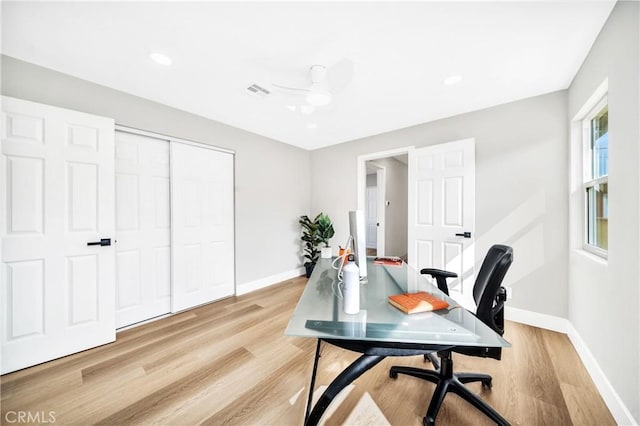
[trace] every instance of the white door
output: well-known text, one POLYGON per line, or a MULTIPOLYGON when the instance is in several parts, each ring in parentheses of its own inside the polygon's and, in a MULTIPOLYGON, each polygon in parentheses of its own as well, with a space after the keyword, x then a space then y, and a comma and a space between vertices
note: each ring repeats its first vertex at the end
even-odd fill
POLYGON ((114 237, 114 120, 12 98, 2 97, 2 157, 0 181, 2 251, 1 278, 1 314, 2 374, 110 342, 115 340, 114 273, 114 248, 106 242, 114 237), (103 239, 105 245, 86 245, 103 239))
POLYGON ((122 131, 116 131, 116 177, 116 241, 116 324, 119 328, 165 314, 170 312, 170 216, 169 141, 122 131))
POLYGON ((367 187, 366 192, 366 224, 367 228, 366 233, 366 240, 367 248, 377 248, 377 236, 378 220, 377 209, 378 205, 377 194, 377 187, 367 187))
POLYGON ((450 294, 466 307, 474 307, 472 292, 475 277, 474 270, 475 163, 475 142, 472 138, 413 150, 409 152, 409 234, 408 263, 419 269, 430 267, 448 270, 457 273, 460 278, 448 280, 450 294))
POLYGON ((176 312, 234 294, 234 232, 233 155, 201 146, 171 141, 171 148, 172 258, 172 312, 176 312))

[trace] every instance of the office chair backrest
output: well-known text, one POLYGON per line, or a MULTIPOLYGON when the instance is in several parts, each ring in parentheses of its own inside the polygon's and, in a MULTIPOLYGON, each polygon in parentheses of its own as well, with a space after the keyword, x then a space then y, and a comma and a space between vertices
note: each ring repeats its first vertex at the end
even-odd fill
POLYGON ((476 316, 495 331, 502 335, 504 331, 502 308, 501 303, 498 307, 494 307, 494 302, 500 291, 503 279, 513 260, 513 251, 511 247, 504 245, 493 245, 489 250, 483 262, 475 282, 473 291, 474 299, 477 305, 476 316), (500 313, 500 319, 495 318, 500 313))

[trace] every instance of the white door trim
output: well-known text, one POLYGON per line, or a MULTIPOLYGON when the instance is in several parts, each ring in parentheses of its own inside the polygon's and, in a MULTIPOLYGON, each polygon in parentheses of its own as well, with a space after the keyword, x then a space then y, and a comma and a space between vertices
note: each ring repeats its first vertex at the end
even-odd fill
POLYGON ((377 213, 379 225, 377 228, 377 245, 376 252, 377 256, 385 256, 386 232, 386 169, 383 166, 376 171, 378 206, 378 211, 377 213))
POLYGON ((377 187, 368 186, 366 189, 367 193, 367 210, 365 211, 366 225, 366 243, 367 249, 377 248, 377 232, 379 224, 379 218, 377 213, 378 203, 378 191, 377 187), (372 200, 375 200, 375 216, 372 217, 370 208, 372 207, 372 200), (371 232, 373 228, 375 232, 371 232), (374 227, 375 222, 375 229, 374 227))
POLYGON ((139 135, 144 136, 152 137, 158 139, 166 140, 172 142, 177 142, 196 146, 211 149, 222 152, 233 154, 235 155, 235 150, 233 150, 205 143, 175 137, 158 133, 143 130, 122 125, 115 124, 116 131, 120 131, 139 135))

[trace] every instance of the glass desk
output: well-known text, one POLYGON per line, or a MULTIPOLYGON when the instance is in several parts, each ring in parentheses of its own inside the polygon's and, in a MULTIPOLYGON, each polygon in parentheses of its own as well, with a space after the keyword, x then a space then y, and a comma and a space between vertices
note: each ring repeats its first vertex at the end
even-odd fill
POLYGON ((285 332, 287 336, 308 337, 318 339, 311 381, 305 424, 316 425, 331 401, 347 385, 387 356, 404 356, 425 354, 460 346, 479 347, 511 347, 508 342, 428 281, 425 277, 408 265, 396 266, 382 266, 373 263, 373 258, 369 258, 367 267, 368 281, 360 285, 360 312, 354 315, 344 314, 342 294, 337 277, 337 270, 332 267, 332 259, 320 259, 301 296, 285 332), (333 380, 309 414, 317 367, 321 341, 364 354, 333 380), (403 293, 425 291, 447 301, 450 305, 448 309, 408 315, 389 304, 387 296, 403 293))

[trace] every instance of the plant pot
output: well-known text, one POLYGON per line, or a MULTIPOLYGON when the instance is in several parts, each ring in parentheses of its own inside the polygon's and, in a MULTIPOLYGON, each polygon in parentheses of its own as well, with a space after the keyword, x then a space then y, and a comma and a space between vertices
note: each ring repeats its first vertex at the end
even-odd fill
POLYGON ((306 278, 310 278, 311 275, 315 266, 316 265, 313 264, 309 265, 305 265, 306 274, 306 278))
POLYGON ((332 248, 330 247, 324 247, 322 248, 321 249, 321 258, 331 258, 332 256, 332 248))

